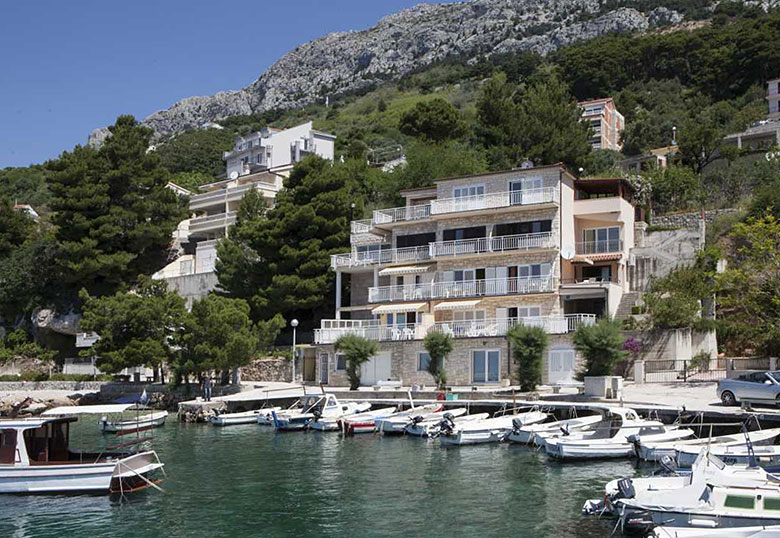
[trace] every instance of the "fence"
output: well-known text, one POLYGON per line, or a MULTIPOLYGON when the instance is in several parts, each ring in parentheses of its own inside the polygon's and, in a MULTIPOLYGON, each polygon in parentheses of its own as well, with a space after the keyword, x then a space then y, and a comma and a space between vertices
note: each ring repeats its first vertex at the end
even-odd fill
POLYGON ((694 360, 644 360, 645 372, 644 381, 648 383, 699 382, 710 382, 719 380, 727 377, 726 359, 712 359, 708 361, 694 360))

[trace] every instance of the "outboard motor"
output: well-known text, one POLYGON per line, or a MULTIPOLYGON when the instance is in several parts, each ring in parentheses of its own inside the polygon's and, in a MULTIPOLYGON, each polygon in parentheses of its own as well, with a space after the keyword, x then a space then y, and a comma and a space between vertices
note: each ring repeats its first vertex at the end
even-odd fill
POLYGON ((632 482, 631 478, 623 478, 618 481, 618 495, 620 496, 615 498, 631 499, 635 497, 635 489, 632 482))
POLYGON ((519 432, 520 429, 524 427, 524 424, 522 420, 518 418, 514 418, 512 421, 513 427, 515 433, 519 432))
POLYGON ((412 416, 411 423, 415 425, 425 420, 423 415, 417 415, 413 417, 412 416))
POLYGON ((454 418, 451 413, 445 413, 442 419, 439 424, 440 431, 445 434, 452 433, 455 427, 454 418))
POLYGON ((675 461, 672 457, 668 455, 664 455, 659 462, 659 464, 662 468, 665 471, 672 474, 677 474, 677 466, 675 461))

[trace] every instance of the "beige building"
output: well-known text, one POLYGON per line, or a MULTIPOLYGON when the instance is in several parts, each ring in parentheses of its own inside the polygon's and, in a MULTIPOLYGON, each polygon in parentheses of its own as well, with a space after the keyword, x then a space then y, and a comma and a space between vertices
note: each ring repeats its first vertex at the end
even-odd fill
POLYGON ((625 126, 625 121, 623 116, 616 108, 612 97, 580 102, 578 104, 582 110, 582 118, 590 123, 593 135, 590 142, 593 149, 607 149, 616 151, 620 151, 622 147, 620 136, 625 126))
POLYGON ((563 382, 573 380, 576 358, 568 335, 582 323, 594 323, 598 316, 615 316, 628 289, 628 261, 634 241, 636 209, 632 203, 630 187, 621 179, 577 179, 560 164, 438 180, 430 187, 403 191, 405 206, 374 211, 371 219, 352 222, 351 252, 333 256, 331 262, 337 280, 336 319, 322 321, 321 328, 314 333, 318 347, 317 382, 345 383, 342 360, 333 353, 332 344, 341 334, 354 333, 380 341, 381 352, 364 367, 362 381, 367 384, 386 379, 402 380, 406 384, 433 382, 425 370, 426 357, 421 341, 429 331, 440 331, 454 336, 456 349, 448 362, 449 382, 457 385, 499 383, 510 377, 512 365, 504 336, 509 328, 519 322, 541 326, 554 337, 546 358, 545 382, 563 382), (350 289, 349 298, 341 295, 344 288, 350 289))

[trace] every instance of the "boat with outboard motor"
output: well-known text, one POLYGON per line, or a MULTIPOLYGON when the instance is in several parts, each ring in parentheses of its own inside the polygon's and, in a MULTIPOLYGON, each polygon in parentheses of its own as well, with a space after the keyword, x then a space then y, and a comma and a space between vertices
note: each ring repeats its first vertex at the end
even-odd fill
POLYGON ((309 428, 318 431, 337 431, 344 430, 346 421, 355 421, 356 423, 371 422, 373 429, 373 420, 379 417, 389 416, 396 411, 397 407, 387 407, 374 410, 368 410, 363 412, 340 416, 321 417, 309 423, 309 428))
POLYGON ((548 413, 540 411, 531 411, 524 413, 506 415, 458 424, 451 420, 443 421, 437 437, 441 445, 468 445, 504 441, 514 428, 518 428, 528 425, 543 422, 549 417, 548 413))
POLYGON ((377 421, 377 431, 387 434, 404 434, 406 431, 406 426, 415 422, 420 422, 434 420, 440 420, 444 417, 445 413, 449 413, 453 417, 457 417, 467 414, 467 408, 453 408, 445 410, 443 406, 439 406, 436 404, 429 405, 421 406, 405 412, 395 414, 377 421), (431 410, 437 408, 441 410, 435 411, 431 410))
POLYGON ((459 416, 454 416, 446 411, 442 417, 429 420, 425 420, 413 421, 405 426, 405 432, 410 435, 420 437, 435 437, 438 433, 444 421, 450 420, 453 424, 458 425, 489 418, 489 413, 471 414, 473 415, 466 414, 459 416))
POLYGON ((308 427, 311 422, 321 418, 337 418, 367 411, 372 405, 367 402, 339 402, 334 394, 321 394, 301 397, 302 410, 297 412, 280 412, 272 411, 273 422, 276 430, 283 431, 299 431, 308 427))
POLYGON ((109 420, 108 416, 104 415, 99 422, 100 431, 104 433, 113 433, 143 431, 149 429, 163 426, 168 415, 168 411, 153 411, 153 412, 128 419, 119 419, 109 420))
MULTIPOLYGON (((780 446, 755 446, 749 447, 744 444, 744 434, 743 437, 743 445, 713 446, 709 448, 710 452, 728 465, 739 464, 749 464, 753 457, 757 465, 770 472, 780 472, 780 446)), ((701 447, 678 447, 675 458, 678 468, 690 468, 698 456, 694 450, 701 450, 701 447)))
POLYGON ((514 428, 507 438, 508 441, 521 444, 533 444, 544 445, 544 439, 562 434, 570 434, 575 432, 584 431, 594 426, 602 419, 601 415, 592 415, 590 416, 580 417, 550 422, 539 423, 524 425, 519 428, 514 428))
POLYGON ((780 538, 780 526, 763 526, 757 526, 719 529, 705 528, 706 529, 696 528, 674 527, 662 526, 656 527, 649 536, 652 538, 780 538))
POLYGON ((686 439, 694 435, 693 430, 679 427, 678 425, 667 425, 659 421, 641 419, 633 409, 622 407, 608 407, 601 410, 604 417, 590 430, 566 435, 562 432, 559 436, 547 438, 544 446, 548 455, 557 459, 582 459, 630 457, 635 454, 635 444, 644 439, 650 442, 662 442, 686 439))
POLYGON ((281 407, 268 408, 232 413, 222 413, 216 412, 208 418, 209 422, 215 426, 222 426, 237 425, 257 423, 260 417, 268 415, 273 411, 281 411, 281 407))
MULTIPOLYGON (((679 451, 683 451, 690 456, 684 464, 678 460, 680 467, 690 467, 697 457, 702 447, 706 446, 713 447, 727 447, 744 446, 746 441, 744 432, 735 434, 662 442, 651 442, 646 439, 641 439, 637 446, 637 454, 640 459, 647 461, 660 461, 664 456, 675 457, 679 451)), ((772 445, 780 433, 780 428, 769 429, 747 432, 750 442, 755 446, 772 445)))
POLYGON ((139 450, 140 445, 150 438, 145 437, 123 442, 114 449, 136 447, 137 451, 111 452, 105 450, 90 452, 72 450, 70 446, 71 424, 77 421, 79 415, 124 412, 133 406, 124 404, 94 406, 72 406, 68 415, 47 412, 36 418, 0 419, 0 493, 124 493, 149 487, 159 489, 157 472, 164 473, 163 466, 154 450, 139 450))

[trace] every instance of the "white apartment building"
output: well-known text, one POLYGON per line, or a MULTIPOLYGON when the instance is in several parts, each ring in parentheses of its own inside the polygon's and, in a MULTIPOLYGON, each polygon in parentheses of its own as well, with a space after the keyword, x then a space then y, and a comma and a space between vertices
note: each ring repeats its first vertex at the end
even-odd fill
POLYGON ((578 103, 582 111, 582 118, 590 123, 593 135, 590 142, 593 149, 606 149, 620 151, 622 147, 620 136, 625 127, 624 116, 616 109, 613 98, 609 97, 600 99, 585 101, 578 103))
POLYGON ((277 192, 283 187, 283 182, 295 164, 308 155, 315 154, 332 161, 334 155, 335 136, 314 130, 311 121, 297 126, 283 130, 267 127, 243 137, 236 136, 234 150, 223 154, 226 165, 226 175, 217 181, 199 187, 200 194, 191 195, 189 205, 191 218, 179 224, 173 241, 180 246, 181 255, 155 274, 153 278, 164 279, 188 301, 204 296, 216 287, 217 280, 215 270, 218 241, 229 234, 229 229, 236 221, 237 212, 244 194, 253 189, 261 193, 268 205, 272 206, 277 192))
POLYGON ((505 334, 516 322, 541 326, 551 335, 551 345, 546 359, 545 382, 571 381, 575 370, 575 354, 569 334, 583 323, 594 323, 599 316, 614 316, 624 297, 634 303, 629 291, 628 266, 635 239, 635 218, 640 212, 632 203, 632 188, 622 179, 577 179, 560 164, 438 180, 430 187, 403 191, 405 206, 374 211, 371 219, 352 222, 351 252, 333 256, 330 264, 336 273, 336 319, 322 321, 321 328, 315 331, 315 343, 318 347, 317 382, 344 383, 343 360, 335 354, 332 344, 343 334, 354 333, 379 341, 381 352, 364 367, 362 381, 368 385, 380 379, 402 379, 405 384, 432 382, 424 367, 427 360, 421 341, 429 331, 442 331, 455 337, 455 348, 447 364, 449 382, 456 385, 498 383, 511 377, 512 364, 505 334), (346 278, 349 282, 350 297, 341 297, 346 278))

